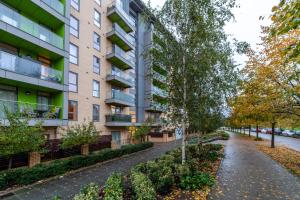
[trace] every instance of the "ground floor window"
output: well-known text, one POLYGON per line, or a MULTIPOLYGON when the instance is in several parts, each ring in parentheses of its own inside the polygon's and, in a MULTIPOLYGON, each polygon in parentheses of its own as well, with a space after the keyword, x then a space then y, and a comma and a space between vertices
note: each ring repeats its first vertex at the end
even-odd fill
POLYGON ((77 121, 78 119, 78 103, 77 101, 69 100, 68 112, 68 116, 69 120, 77 121))

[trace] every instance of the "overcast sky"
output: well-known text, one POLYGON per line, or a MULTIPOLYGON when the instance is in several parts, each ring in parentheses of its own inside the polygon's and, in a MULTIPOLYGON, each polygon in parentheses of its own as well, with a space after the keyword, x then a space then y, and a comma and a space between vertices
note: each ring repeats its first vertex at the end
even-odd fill
MULTIPOLYGON (((260 30, 261 25, 268 25, 270 22, 269 17, 271 13, 271 9, 273 6, 278 4, 279 0, 237 0, 237 2, 240 6, 239 8, 235 8, 233 12, 234 12, 235 16, 235 21, 229 22, 225 28, 226 32, 234 37, 240 41, 245 41, 251 44, 251 48, 256 48, 256 44, 260 43, 260 39, 261 33, 260 35, 261 28, 260 30), (258 19, 261 16, 265 16, 265 20, 262 21, 258 19)), ((165 0, 150 0, 153 6, 162 6, 165 0)), ((240 63, 240 64, 244 65, 245 57, 236 56, 235 58, 236 62, 240 63)))

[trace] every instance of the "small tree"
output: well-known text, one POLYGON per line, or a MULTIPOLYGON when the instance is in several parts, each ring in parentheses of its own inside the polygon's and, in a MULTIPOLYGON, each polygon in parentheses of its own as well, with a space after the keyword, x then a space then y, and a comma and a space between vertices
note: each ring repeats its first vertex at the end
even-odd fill
POLYGON ((137 128, 134 135, 134 139, 141 141, 139 142, 143 142, 146 140, 144 140, 146 136, 150 131, 151 130, 151 126, 147 125, 148 124, 143 124, 142 126, 137 128))
POLYGON ((19 111, 15 112, 10 112, 5 106, 4 109, 5 115, 10 125, 1 124, 0 129, 0 156, 2 156, 9 159, 9 164, 8 169, 12 168, 12 159, 13 155, 26 152, 38 152, 43 151, 46 140, 42 132, 43 131, 42 126, 42 122, 40 121, 35 124, 31 126, 29 123, 31 119, 29 115, 23 115, 19 111))
POLYGON ((65 132, 63 135, 63 141, 61 145, 61 147, 65 149, 67 148, 71 148, 75 146, 84 145, 89 144, 96 141, 98 137, 100 132, 98 131, 97 130, 93 122, 91 122, 85 123, 85 122, 81 124, 77 124, 73 126, 71 126, 66 129, 62 128, 65 132))

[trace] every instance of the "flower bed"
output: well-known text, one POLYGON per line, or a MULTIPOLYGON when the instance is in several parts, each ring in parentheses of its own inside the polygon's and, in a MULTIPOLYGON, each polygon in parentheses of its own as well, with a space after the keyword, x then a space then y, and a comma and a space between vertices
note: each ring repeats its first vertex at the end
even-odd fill
POLYGON ((61 160, 57 160, 49 163, 43 163, 35 166, 31 168, 24 167, 0 172, 0 191, 10 187, 15 186, 19 186, 31 184, 40 180, 59 175, 63 174, 67 172, 92 165, 98 163, 102 162, 125 155, 144 150, 153 146, 153 143, 148 142, 140 144, 132 145, 126 145, 119 149, 113 150, 109 149, 105 149, 87 156, 76 156, 61 160))
POLYGON ((181 163, 181 149, 179 148, 169 152, 155 160, 140 164, 139 164, 132 168, 129 174, 122 177, 118 174, 113 173, 107 182, 103 189, 101 189, 100 196, 95 199, 111 199, 112 191, 117 191, 114 195, 118 195, 117 199, 141 199, 145 200, 162 199, 168 197, 168 199, 190 199, 199 198, 207 195, 210 187, 214 185, 216 173, 222 157, 223 157, 223 145, 211 144, 206 145, 188 145, 186 149, 187 160, 183 166, 181 163), (120 189, 121 184, 123 187, 120 189))
POLYGON ((188 143, 190 144, 194 144, 209 142, 216 140, 228 140, 230 136, 229 134, 223 131, 216 131, 218 132, 214 132, 209 134, 198 136, 193 136, 189 138, 188 139, 188 143))

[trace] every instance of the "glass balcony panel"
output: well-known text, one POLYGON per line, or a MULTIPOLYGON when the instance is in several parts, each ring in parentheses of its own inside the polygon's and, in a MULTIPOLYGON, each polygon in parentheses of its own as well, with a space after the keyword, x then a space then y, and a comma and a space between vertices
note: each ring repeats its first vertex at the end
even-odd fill
POLYGON ((63 38, 42 26, 31 20, 21 15, 15 11, 7 7, 2 4, 0 4, 0 20, 25 32, 48 43, 53 45, 61 49, 63 49, 63 38))
POLYGON ((129 123, 133 120, 132 119, 131 115, 119 114, 112 114, 110 115, 106 115, 106 122, 122 122, 129 123))
POLYGON ((134 38, 124 31, 118 24, 114 23, 112 27, 114 29, 111 29, 117 32, 125 38, 130 44, 134 45, 135 43, 135 42, 134 38))
POLYGON ((163 97, 167 97, 167 92, 166 91, 159 88, 155 86, 152 86, 152 92, 156 95, 163 97))
POLYGON ((125 73, 121 70, 116 67, 112 67, 112 70, 110 75, 116 76, 122 79, 123 79, 128 82, 133 83, 134 83, 134 79, 130 75, 125 73))
POLYGON ((24 102, 16 101, 11 101, 0 99, 0 116, 1 120, 6 118, 5 113, 5 109, 6 109, 11 112, 20 112, 21 116, 27 116, 33 119, 59 119, 59 115, 62 111, 61 107, 54 105, 41 104, 24 102))
POLYGON ((135 101, 133 96, 117 90, 111 90, 113 91, 109 92, 107 98, 109 99, 113 99, 126 102, 133 104, 134 104, 135 101))
POLYGON ((19 74, 24 75, 49 81, 59 83, 61 83, 62 79, 62 72, 52 68, 44 66, 40 63, 37 61, 27 59, 19 57, 15 55, 2 51, 0 51, 0 69, 2 69, 14 72, 19 74))
POLYGON ((165 83, 167 78, 165 77, 167 76, 162 75, 155 71, 153 71, 153 78, 155 78, 155 79, 165 83))
POLYGON ((45 3, 52 8, 61 14, 64 15, 64 7, 63 3, 62 3, 58 0, 40 0, 45 3))
POLYGON ((109 7, 116 7, 123 17, 126 19, 130 26, 134 27, 135 26, 135 22, 134 21, 130 15, 126 13, 123 7, 123 5, 122 0, 113 0, 110 5, 112 5, 109 7))

